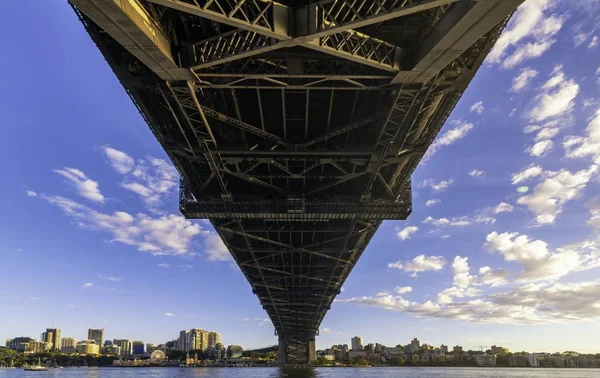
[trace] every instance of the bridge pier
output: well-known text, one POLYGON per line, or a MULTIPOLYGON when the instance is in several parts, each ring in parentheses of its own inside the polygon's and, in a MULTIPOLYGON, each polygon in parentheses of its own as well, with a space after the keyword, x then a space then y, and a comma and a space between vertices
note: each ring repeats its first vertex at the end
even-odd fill
POLYGON ((304 364, 312 362, 316 360, 316 352, 315 339, 314 337, 303 340, 288 338, 280 336, 279 338, 278 357, 278 364, 304 364))

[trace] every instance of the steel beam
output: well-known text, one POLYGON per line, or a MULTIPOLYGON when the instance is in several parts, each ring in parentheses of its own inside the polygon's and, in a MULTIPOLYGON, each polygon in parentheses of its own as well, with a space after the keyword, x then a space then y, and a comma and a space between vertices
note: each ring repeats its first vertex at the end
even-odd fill
POLYGON ((164 80, 193 80, 194 76, 190 70, 179 68, 172 56, 170 43, 160 27, 147 12, 138 0, 68 0, 76 7, 132 54, 164 80))

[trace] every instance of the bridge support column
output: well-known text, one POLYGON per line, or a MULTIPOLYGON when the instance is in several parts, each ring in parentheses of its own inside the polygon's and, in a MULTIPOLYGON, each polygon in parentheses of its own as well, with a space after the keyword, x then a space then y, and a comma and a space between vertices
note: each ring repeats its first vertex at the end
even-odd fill
POLYGON ((303 340, 288 338, 280 336, 279 338, 278 355, 278 364, 306 364, 316 360, 316 352, 315 339, 314 337, 303 340))

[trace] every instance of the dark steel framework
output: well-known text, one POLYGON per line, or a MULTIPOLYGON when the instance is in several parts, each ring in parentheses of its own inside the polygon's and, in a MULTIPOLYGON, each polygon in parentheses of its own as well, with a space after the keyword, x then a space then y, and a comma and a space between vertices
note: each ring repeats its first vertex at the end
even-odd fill
POLYGON ((349 274, 383 219, 406 219, 411 212, 410 176, 496 40, 515 8, 524 0, 327 0, 318 2, 290 0, 278 2, 256 0, 126 0, 118 4, 112 0, 70 0, 79 17, 181 175, 180 210, 188 218, 209 219, 245 275, 272 322, 283 346, 279 354, 286 363, 310 361, 317 329, 349 274))

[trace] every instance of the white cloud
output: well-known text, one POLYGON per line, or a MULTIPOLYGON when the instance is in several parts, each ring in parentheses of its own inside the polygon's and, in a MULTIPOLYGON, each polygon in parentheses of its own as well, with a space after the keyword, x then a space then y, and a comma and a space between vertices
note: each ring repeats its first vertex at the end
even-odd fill
POLYGON ((93 283, 87 282, 88 283, 84 283, 83 288, 86 289, 92 288, 94 285, 93 283))
POLYGON ((598 36, 594 36, 587 47, 588 49, 592 49, 597 47, 599 43, 599 38, 598 36))
POLYGON ((406 227, 397 233, 397 237, 402 240, 405 240, 410 239, 410 235, 418 231, 419 228, 415 226, 410 226, 406 227))
POLYGON ((474 277, 469 274, 470 268, 468 262, 468 257, 456 256, 453 261, 452 265, 453 275, 454 273, 453 283, 456 287, 461 288, 465 288, 471 285, 474 277))
MULTIPOLYGON (((408 301, 400 296, 368 297, 368 296, 345 299, 336 299, 335 302, 372 306, 394 311, 405 312, 417 317, 432 319, 436 318, 457 320, 478 323, 517 324, 535 324, 567 322, 600 318, 600 307, 596 304, 600 302, 600 281, 578 283, 556 284, 529 284, 504 292, 472 300, 446 303, 437 303, 430 301, 422 303, 408 301)), ((478 293, 473 291, 460 294, 466 298, 478 293)), ((455 288, 451 288, 454 294, 461 292, 455 288)))
POLYGON ((412 292, 412 287, 396 287, 394 290, 396 293, 400 295, 405 294, 411 292, 412 292))
POLYGON ((488 61, 493 64, 502 64, 502 68, 510 68, 528 59, 538 57, 550 47, 555 41, 552 37, 560 30, 565 20, 565 17, 557 17, 553 15, 547 15, 553 6, 553 2, 549 0, 529 0, 522 4, 518 9, 507 28, 502 34, 488 57, 488 61))
POLYGON ((488 285, 494 287, 504 285, 508 283, 506 279, 508 275, 507 271, 502 269, 494 270, 488 266, 484 266, 479 269, 479 277, 480 282, 484 285, 488 285))
POLYGON ((477 112, 475 113, 482 114, 485 109, 484 104, 483 106, 483 101, 478 101, 470 106, 470 113, 477 112))
POLYGON ((227 261, 232 260, 231 254, 217 233, 211 232, 205 239, 204 243, 205 251, 207 255, 208 260, 213 261, 227 261))
POLYGON ((539 166, 531 166, 523 171, 512 175, 512 184, 517 184, 527 180, 531 178, 537 177, 543 173, 543 169, 539 166))
POLYGON ((598 198, 597 197, 588 203, 588 209, 589 207, 591 217, 588 221, 589 225, 597 228, 600 229, 600 202, 598 198))
POLYGON ((163 315, 167 317, 174 317, 175 315, 174 313, 168 312, 164 312, 163 315))
POLYGON ((550 79, 542 86, 539 94, 534 99, 533 107, 528 114, 528 118, 533 121, 543 121, 547 119, 568 115, 572 110, 574 106, 574 100, 577 96, 579 92, 579 86, 574 80, 566 78, 562 70, 562 66, 557 66, 552 73, 550 79))
POLYGON ((600 165, 600 109, 599 109, 589 123, 586 129, 587 136, 569 136, 564 140, 563 145, 566 151, 566 158, 577 158, 590 157, 596 159, 596 163, 600 165))
MULTIPOLYGON (((422 223, 428 224, 432 224, 439 227, 448 226, 468 226, 473 222, 467 217, 454 217, 450 219, 444 218, 435 219, 429 215, 422 223)), ((482 222, 477 222, 480 223, 482 222)))
POLYGON ((449 145, 463 138, 473 129, 474 124, 459 120, 455 120, 449 123, 455 127, 447 131, 439 137, 432 143, 427 152, 426 157, 431 157, 440 147, 449 145))
POLYGON ((375 295, 378 296, 385 296, 390 295, 390 293, 386 291, 382 291, 384 292, 379 292, 375 295))
POLYGON ((175 168, 168 162, 162 159, 152 158, 135 160, 124 152, 105 146, 104 151, 114 169, 125 176, 125 181, 121 183, 121 187, 139 195, 150 210, 156 212, 156 208, 161 202, 162 198, 168 195, 177 185, 179 176, 175 168))
POLYGON ((504 202, 502 202, 493 209, 493 211, 496 215, 497 214, 505 212, 511 212, 514 210, 513 206, 504 202))
POLYGON ((160 263, 156 265, 163 268, 170 268, 170 265, 167 263, 160 263))
POLYGON ((538 142, 526 150, 528 151, 531 156, 536 157, 542 157, 552 150, 554 146, 554 142, 551 140, 543 140, 539 142, 538 142))
POLYGON ((536 141, 540 141, 553 138, 554 137, 559 133, 560 129, 556 127, 547 127, 540 130, 536 137, 536 141))
POLYGON ((441 202, 439 199, 430 199, 432 200, 428 200, 425 205, 428 206, 432 206, 441 202))
POLYGON ((573 37, 574 46, 577 47, 578 47, 584 43, 591 34, 591 33, 580 32, 576 34, 573 37))
POLYGON ((537 215, 536 220, 538 224, 547 224, 554 223, 556 216, 561 213, 564 205, 568 202, 578 197, 580 193, 586 186, 589 181, 598 171, 598 166, 593 165, 587 170, 583 170, 573 173, 563 169, 557 172, 548 171, 543 174, 544 180, 535 187, 533 193, 529 195, 523 196, 518 199, 519 204, 528 206, 529 210, 533 212, 537 215))
POLYGON ((134 159, 127 154, 121 151, 114 149, 110 147, 104 147, 103 150, 110 163, 116 171, 122 174, 126 174, 133 170, 135 164, 134 159))
POLYGON ((404 262, 400 261, 393 263, 388 263, 388 268, 402 270, 406 272, 412 273, 414 278, 418 273, 428 271, 437 271, 443 269, 446 263, 445 259, 441 256, 431 256, 419 255, 411 261, 404 262))
POLYGON ((445 190, 454 182, 453 179, 445 180, 438 182, 433 181, 435 180, 430 179, 426 179, 418 186, 423 187, 429 187, 435 191, 441 192, 445 190))
POLYGON ((518 47, 513 53, 513 54, 505 59, 502 65, 503 68, 512 68, 527 60, 540 57, 542 55, 554 44, 555 40, 547 40, 542 42, 527 43, 523 45, 518 47))
POLYGON ((474 169, 470 171, 469 174, 472 177, 479 177, 483 175, 485 173, 481 170, 474 169))
POLYGON ((547 243, 540 240, 532 240, 526 235, 521 235, 517 232, 509 233, 501 233, 493 232, 487 235, 484 247, 492 252, 497 252, 503 256, 506 261, 514 261, 520 264, 523 269, 519 279, 525 281, 531 281, 555 279, 559 278, 578 268, 581 264, 581 260, 579 255, 576 251, 569 249, 560 249, 555 252, 548 251, 547 243))
POLYGON ((83 197, 95 202, 104 203, 104 197, 101 193, 98 187, 98 182, 92 180, 86 177, 86 175, 81 171, 77 169, 73 168, 65 167, 66 168, 54 170, 52 171, 64 177, 68 180, 74 185, 76 189, 78 194, 83 197))
POLYGON ((60 207, 65 214, 76 219, 81 227, 108 232, 113 236, 111 240, 129 245, 136 246, 139 251, 149 252, 155 255, 194 255, 190 245, 195 236, 200 235, 207 236, 209 232, 205 230, 198 224, 177 215, 165 215, 154 217, 141 213, 133 215, 125 212, 117 211, 111 214, 102 213, 63 197, 55 196, 43 196, 45 200, 60 207))
POLYGON ((527 134, 540 130, 542 127, 538 125, 529 125, 524 128, 524 133, 527 134))
POLYGON ((69 304, 68 307, 73 308, 77 307, 76 306, 72 304, 69 304))
POLYGON ((26 193, 27 196, 32 197, 36 197, 37 195, 37 193, 35 191, 27 190, 26 193))
POLYGON ((538 75, 538 71, 534 69, 530 68, 525 68, 521 70, 520 74, 513 78, 511 90, 513 92, 518 92, 522 90, 527 88, 532 79, 533 79, 538 75))
POLYGON ((100 278, 105 280, 110 281, 116 282, 117 281, 121 281, 122 279, 121 277, 117 277, 102 275, 103 274, 99 275, 100 278))

